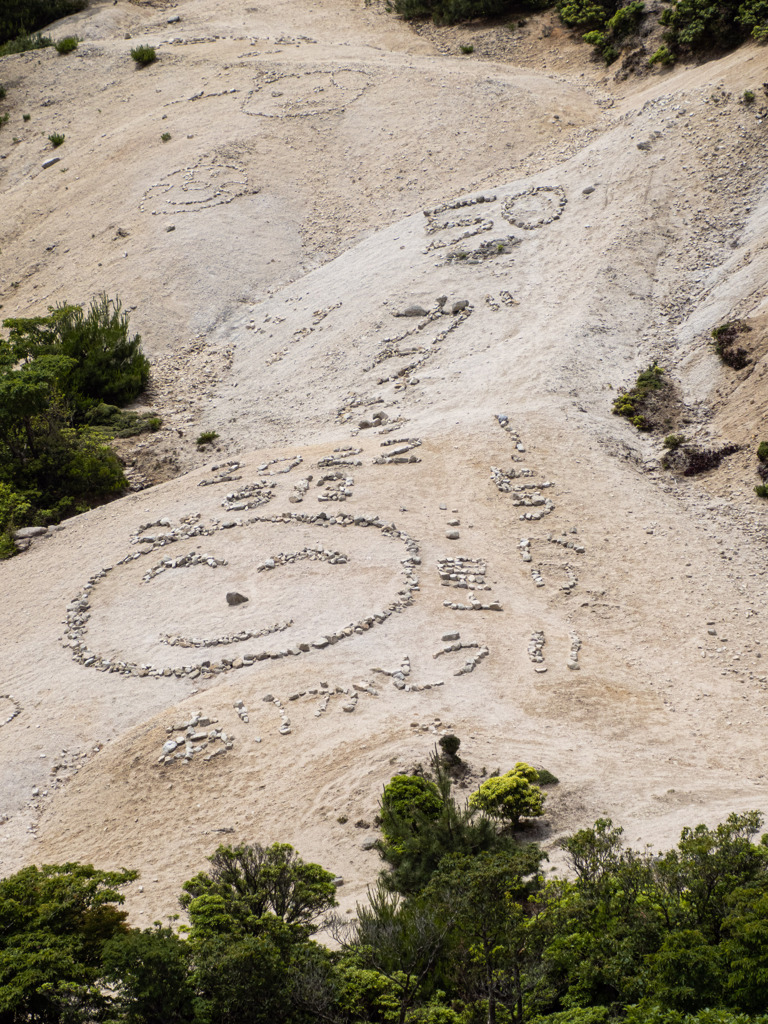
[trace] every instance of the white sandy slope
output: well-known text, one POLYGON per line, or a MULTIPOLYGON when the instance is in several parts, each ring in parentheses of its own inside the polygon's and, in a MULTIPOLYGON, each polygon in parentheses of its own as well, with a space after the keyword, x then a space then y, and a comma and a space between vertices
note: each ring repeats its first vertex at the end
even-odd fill
MULTIPOLYGON (((222 436, 207 465, 238 458, 245 484, 268 459, 301 454, 302 465, 275 479, 275 497, 259 514, 336 512, 336 503, 317 503, 318 460, 345 445, 362 449, 345 512, 378 514, 418 540, 422 562, 414 604, 382 624, 330 647, 201 679, 129 676, 83 668, 61 643, 66 605, 93 573, 123 558, 140 523, 198 513, 204 521, 249 517, 220 507, 232 483, 198 488, 211 469, 201 468, 77 518, 1 568, 3 687, 24 710, 0 731, 3 784, 0 872, 30 862, 77 859, 141 869, 128 903, 137 924, 175 912, 178 889, 220 841, 287 841, 345 878, 339 901, 350 910, 378 869, 377 854, 360 850, 382 786, 394 771, 425 761, 441 729, 457 731, 475 777, 526 759, 560 776, 538 831, 557 865, 556 837, 609 813, 634 844, 671 844, 684 824, 717 821, 731 810, 768 809, 763 736, 766 718, 766 510, 754 495, 756 438, 768 435, 764 315, 766 268, 765 126, 738 95, 768 78, 764 51, 749 47, 718 62, 616 86, 570 43, 568 73, 437 54, 430 42, 373 9, 338 3, 273 4, 266 9, 191 2, 166 9, 102 4, 58 27, 85 37, 69 64, 50 51, 18 56, 0 64, 14 107, 2 141, 2 313, 24 315, 99 291, 119 292, 157 365, 153 394, 166 428, 151 442, 185 468, 201 464, 193 439, 206 428, 222 436), (660 469, 661 437, 644 435, 611 414, 612 399, 654 358, 667 367, 686 406, 679 430, 705 444, 729 440, 746 446, 705 477, 678 478, 660 469), (158 765, 166 726, 200 708, 236 736, 233 750, 209 763, 158 765), (453 611, 443 605, 468 593, 439 585, 438 558, 484 558, 499 612, 453 611), (490 467, 531 469, 556 508, 533 523, 490 480, 490 467), (712 326, 734 317, 751 317, 753 365, 738 374, 719 366, 707 343, 712 326), (481 194, 490 201, 443 212, 431 222, 486 217, 490 230, 459 240, 472 224, 430 233, 422 209, 481 194), (317 718, 318 696, 288 697, 321 684, 375 684, 349 715, 337 699, 317 718), (465 654, 432 657, 452 630, 491 649, 473 673, 456 677, 465 654), (375 465, 383 440, 420 438, 414 465, 375 465), (443 680, 440 688, 405 693, 372 669, 395 670, 407 654, 416 686, 443 680), (420 354, 377 360, 388 341, 408 331, 399 348, 431 351, 419 369, 382 384, 420 354), (534 222, 564 196, 561 218, 525 231, 504 218, 507 199, 534 222), (470 302, 467 319, 433 345, 454 317, 435 313, 440 296, 470 302), (158 63, 136 72, 127 53, 137 40, 160 43, 158 63), (536 674, 526 650, 532 631, 545 630, 547 674, 536 674), (378 408, 403 424, 387 435, 357 425, 378 408), (61 165, 41 171, 52 129, 66 133, 61 165), (485 240, 520 240, 474 264, 470 252, 485 240), (584 555, 546 541, 575 527, 584 555), (293 731, 279 736, 280 718, 267 692, 286 701, 293 731), (295 484, 310 473, 315 477, 302 504, 288 502, 295 484), (566 669, 572 633, 581 639, 580 671, 566 669), (393 317, 414 302, 434 313, 433 319, 393 317), (506 413, 526 452, 497 424, 506 413), (250 709, 248 726, 232 710, 238 698, 250 709), (520 560, 522 538, 532 542, 533 563, 520 560), (530 566, 540 566, 545 587, 535 587, 530 566), (579 580, 568 595, 566 562, 579 580), (455 518, 461 538, 445 538, 455 518)), ((206 549, 229 561, 214 572, 186 568, 143 585, 136 567, 119 567, 95 590, 88 641, 99 651, 128 661, 174 664, 162 633, 213 636, 293 618, 285 643, 318 637, 379 609, 398 594, 400 547, 371 529, 247 524, 205 539, 206 549), (255 568, 268 555, 300 548, 318 537, 350 555, 346 566, 300 562, 268 576, 255 568), (230 588, 251 598, 235 610, 223 600, 230 588)))

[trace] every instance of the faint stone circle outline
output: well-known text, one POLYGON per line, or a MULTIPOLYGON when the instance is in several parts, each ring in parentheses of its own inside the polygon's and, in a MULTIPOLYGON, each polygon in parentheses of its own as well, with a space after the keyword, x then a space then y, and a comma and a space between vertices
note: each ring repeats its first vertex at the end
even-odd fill
MULTIPOLYGON (((343 112, 346 107, 361 97, 371 83, 366 80, 360 89, 348 89, 337 81, 345 74, 361 75, 365 80, 369 78, 368 72, 361 68, 340 68, 329 71, 318 68, 301 72, 284 70, 280 72, 263 69, 253 79, 262 83, 251 89, 245 95, 241 104, 241 111, 249 116, 272 118, 291 118, 333 114, 343 112), (320 101, 314 108, 302 109, 304 105, 310 103, 313 98, 326 90, 317 87, 298 99, 288 98, 274 110, 249 109, 254 105, 254 97, 258 97, 270 86, 288 79, 302 80, 311 76, 322 76, 323 80, 329 82, 331 87, 339 90, 338 103, 334 103, 331 95, 331 104, 324 107, 320 101)), ((266 99, 275 100, 282 98, 282 93, 273 92, 266 99)))
POLYGON ((160 181, 152 185, 145 191, 140 204, 140 210, 155 215, 197 212, 219 205, 225 205, 244 195, 257 193, 260 188, 250 188, 246 169, 238 164, 226 162, 219 163, 214 159, 171 171, 160 181), (168 197, 178 188, 184 195, 213 190, 202 199, 191 198, 177 201, 168 197), (224 180, 211 181, 201 177, 207 174, 210 179, 217 178, 222 171, 232 173, 232 177, 224 180), (178 175, 183 176, 181 181, 175 180, 178 175), (150 208, 158 204, 158 208, 150 208))
POLYGON ((565 189, 558 185, 545 185, 541 186, 533 186, 515 193, 503 200, 501 207, 501 216, 514 226, 524 230, 531 230, 545 226, 560 218, 567 203, 565 189), (534 205, 543 196, 551 197, 541 204, 542 208, 539 216, 529 214, 525 216, 515 215, 515 203, 524 206, 524 200, 528 199, 533 201, 534 205))

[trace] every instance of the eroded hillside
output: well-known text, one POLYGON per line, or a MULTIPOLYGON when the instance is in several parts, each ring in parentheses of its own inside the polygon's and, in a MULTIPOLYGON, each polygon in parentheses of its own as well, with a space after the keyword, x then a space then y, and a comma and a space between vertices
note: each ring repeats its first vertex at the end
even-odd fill
POLYGON ((288 842, 345 878, 341 904, 350 909, 378 868, 369 840, 380 788, 396 770, 424 761, 441 730, 458 732, 476 780, 519 759, 546 766, 560 777, 540 833, 546 842, 607 812, 635 842, 671 843, 682 825, 768 804, 765 774, 766 503, 755 496, 757 440, 766 439, 766 155, 763 113, 739 97, 768 77, 767 52, 751 45, 715 62, 615 83, 563 33, 564 69, 458 54, 373 8, 336 2, 276 4, 248 10, 229 2, 152 7, 121 2, 95 5, 58 26, 85 39, 69 59, 46 50, 2 59, 14 120, 2 130, 2 313, 28 316, 57 301, 119 292, 156 365, 149 400, 164 415, 164 430, 130 454, 158 484, 74 519, 1 566, 6 722, 0 729, 4 797, 0 870, 35 861, 84 860, 142 870, 128 900, 136 923, 175 911, 178 889, 221 838, 288 842), (612 412, 614 398, 657 360, 675 394, 657 431, 644 434, 612 412), (667 434, 697 449, 739 446, 714 469, 693 477, 668 464, 667 434), (710 345, 713 326, 745 319, 746 368, 723 367, 710 345), (158 46, 157 63, 137 71, 128 53, 139 39, 158 46), (59 164, 43 169, 51 129, 66 134, 59 164), (217 450, 202 457, 193 441, 203 429, 220 434, 217 450))

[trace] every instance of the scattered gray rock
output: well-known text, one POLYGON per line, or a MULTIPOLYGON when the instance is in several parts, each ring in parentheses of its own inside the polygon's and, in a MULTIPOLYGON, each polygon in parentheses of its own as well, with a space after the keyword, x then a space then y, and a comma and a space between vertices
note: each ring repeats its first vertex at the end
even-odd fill
POLYGON ((237 592, 228 592, 226 595, 226 600, 229 606, 236 606, 248 602, 249 599, 243 595, 237 592))
POLYGON ((60 161, 61 157, 51 157, 42 162, 42 169, 46 169, 54 165, 60 161))
POLYGON ((48 530, 47 527, 41 526, 34 526, 32 527, 27 527, 16 530, 13 535, 15 539, 26 539, 41 536, 47 534, 48 530))

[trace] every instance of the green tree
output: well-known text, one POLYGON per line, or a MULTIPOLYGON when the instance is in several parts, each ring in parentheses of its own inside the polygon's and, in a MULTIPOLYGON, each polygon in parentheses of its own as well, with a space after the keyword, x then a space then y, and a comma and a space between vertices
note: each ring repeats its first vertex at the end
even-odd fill
POLYGON ((381 832, 392 841, 405 824, 416 831, 426 823, 433 823, 440 815, 443 805, 439 789, 433 781, 420 775, 395 775, 384 788, 380 803, 381 832))
POLYGON ((531 899, 540 887, 539 869, 545 854, 534 844, 498 853, 485 852, 473 857, 446 856, 424 892, 424 900, 441 908, 441 917, 454 920, 449 937, 449 968, 461 997, 467 1001, 482 1000, 486 1007, 486 1024, 496 1024, 498 1003, 512 1012, 513 1019, 520 1024, 524 1021, 524 976, 532 949, 531 934, 531 899))
POLYGON ((0 480, 0 559, 11 556, 15 550, 12 539, 13 531, 22 526, 28 515, 31 507, 29 502, 10 485, 0 480))
POLYGON ((368 889, 368 904, 357 906, 357 919, 354 932, 354 941, 368 965, 389 980, 396 989, 399 1003, 397 1024, 404 1024, 407 1013, 434 972, 454 918, 440 914, 429 902, 416 899, 404 900, 399 894, 391 892, 380 882, 368 889))
POLYGON ((723 950, 727 965, 726 989, 729 1003, 751 1013, 760 1013, 766 1010, 768 986, 768 891, 756 892, 753 886, 734 891, 731 900, 731 911, 725 921, 723 930, 725 935, 723 950))
POLYGON ((232 921, 231 927, 245 933, 257 933, 262 930, 262 921, 266 915, 275 915, 301 935, 310 935, 317 929, 317 916, 336 905, 336 890, 333 880, 335 876, 317 864, 304 862, 289 844, 274 844, 267 848, 254 844, 235 847, 221 845, 210 858, 211 868, 184 883, 180 904, 188 909, 193 927, 210 927, 211 914, 219 923, 211 930, 218 930, 223 922, 232 921))
POLYGON ((437 24, 449 24, 482 18, 493 18, 521 8, 532 10, 539 10, 552 6, 553 0, 393 0, 392 6, 396 13, 406 19, 430 18, 437 24))
POLYGON ((480 785, 478 790, 470 796, 469 802, 470 806, 509 823, 514 831, 518 828, 521 818, 539 816, 543 814, 545 795, 536 784, 538 776, 536 769, 519 761, 512 770, 503 775, 490 778, 480 785))
POLYGON ((751 33, 756 39, 764 38, 768 28, 768 6, 763 0, 699 0, 675 0, 672 6, 663 11, 659 21, 666 26, 665 39, 674 52, 730 49, 738 45, 751 33))
MULTIPOLYGON (((197 994, 195 1024, 277 1024, 288 1019, 290 1012, 290 962, 289 943, 277 941, 273 931, 263 927, 261 934, 211 937, 193 943, 194 983, 197 994)), ((281 921, 283 931, 289 931, 281 921)))
POLYGON ((101 973, 101 954, 104 941, 124 930, 126 914, 117 908, 124 900, 119 888, 139 876, 133 871, 105 872, 88 865, 70 864, 25 868, 0 882, 0 1021, 5 1024, 33 1021, 39 1024, 64 1024, 102 1010, 106 999, 98 983, 101 973))
POLYGON ((419 776, 397 776, 384 791, 381 803, 381 812, 383 839, 380 844, 380 853, 390 866, 383 876, 384 883, 397 892, 414 895, 424 887, 444 856, 452 853, 474 855, 486 850, 507 848, 512 842, 511 838, 498 834, 494 822, 478 809, 467 804, 461 806, 453 799, 451 778, 443 760, 435 750, 430 761, 433 779, 424 779, 419 776))
POLYGON ((47 317, 6 319, 3 325, 9 329, 9 342, 18 358, 33 362, 45 355, 65 356, 71 360, 63 386, 78 420, 90 408, 101 403, 124 405, 138 396, 147 384, 150 365, 142 351, 140 335, 130 336, 128 319, 118 298, 110 299, 104 292, 92 301, 87 314, 81 306, 64 304, 50 309, 47 317))
POLYGON ((113 988, 113 1008, 125 1024, 187 1024, 193 1020, 193 991, 191 983, 188 945, 169 927, 163 927, 156 923, 154 927, 143 930, 135 929, 115 935, 105 943, 102 958, 103 977, 113 988))
POLYGON ((768 846, 765 841, 758 844, 751 842, 762 826, 763 818, 758 811, 740 814, 732 813, 724 822, 711 829, 704 824, 683 829, 678 846, 653 861, 653 870, 656 884, 668 903, 675 907, 669 921, 678 927, 699 929, 712 942, 719 943, 732 898, 744 886, 761 887, 768 885, 768 846))
POLYGON ((709 943, 701 932, 691 929, 680 929, 666 935, 660 949, 649 961, 649 974, 646 992, 643 1002, 647 1005, 659 1005, 675 1010, 691 1013, 707 1007, 721 1005, 724 996, 725 962, 722 949, 709 943))
POLYGON ((121 414, 104 400, 123 402, 133 399, 146 384, 149 365, 142 352, 139 335, 130 336, 127 319, 118 302, 103 295, 94 300, 87 314, 79 306, 65 305, 50 309, 47 316, 5 319, 8 337, 0 340, 0 484, 8 489, 0 500, 0 558, 15 553, 10 531, 24 525, 45 525, 82 511, 121 492, 128 485, 116 456, 104 442, 109 429, 90 425, 102 422, 101 411, 110 411, 110 420, 120 432, 134 433, 159 426, 158 418, 121 414))

